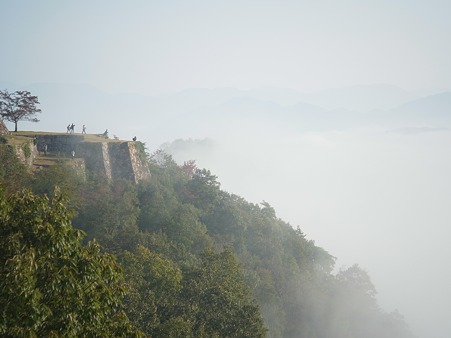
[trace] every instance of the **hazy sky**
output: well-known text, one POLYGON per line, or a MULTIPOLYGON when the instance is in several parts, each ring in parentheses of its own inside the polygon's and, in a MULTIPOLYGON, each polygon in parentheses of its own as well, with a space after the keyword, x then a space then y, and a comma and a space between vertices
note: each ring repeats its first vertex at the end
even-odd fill
POLYGON ((266 85, 285 87, 306 91, 359 84, 383 83, 397 85, 407 89, 434 87, 451 89, 451 69, 448 65, 451 58, 450 20, 451 2, 446 0, 393 0, 363 1, 359 0, 271 1, 260 0, 222 1, 139 1, 42 1, 0 0, 0 29, 2 33, 2 52, 0 56, 0 80, 22 83, 43 82, 88 83, 111 92, 137 92, 145 94, 161 93, 193 87, 214 87, 231 86, 244 89, 266 85))
MULTIPOLYGON (((0 81, 24 85, 40 82, 75 84, 89 84, 110 93, 137 93, 151 95, 174 92, 188 88, 234 87, 244 89, 266 86, 284 87, 308 92, 329 88, 378 83, 396 85, 409 90, 428 89, 451 90, 451 1, 447 0, 347 0, 323 0, 159 1, 139 0, 117 1, 38 1, 0 0, 0 26, 2 45, 0 56, 0 81)), ((368 270, 380 294, 381 304, 391 310, 397 306, 423 338, 449 338, 451 329, 448 316, 451 299, 451 274, 447 268, 451 254, 449 239, 451 187, 451 134, 449 130, 415 135, 402 135, 375 128, 293 134, 284 131, 270 139, 256 136, 246 129, 233 140, 222 140, 227 156, 217 159, 219 164, 214 170, 225 187, 255 202, 267 199, 288 222, 301 226, 308 236, 347 264, 359 263, 368 270)))

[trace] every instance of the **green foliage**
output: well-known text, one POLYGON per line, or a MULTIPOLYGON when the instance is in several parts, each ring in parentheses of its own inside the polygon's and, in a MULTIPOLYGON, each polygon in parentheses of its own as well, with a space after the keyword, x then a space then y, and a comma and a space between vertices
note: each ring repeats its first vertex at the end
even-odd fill
POLYGON ((126 251, 121 256, 121 261, 125 268, 125 273, 129 287, 129 292, 125 299, 127 314, 138 328, 150 336, 161 337, 264 337, 266 332, 259 311, 258 305, 252 300, 250 289, 246 286, 238 263, 229 249, 217 254, 210 250, 205 251, 200 257, 200 262, 180 269, 173 261, 142 246, 138 246, 133 253, 126 251))
POLYGON ((139 213, 139 205, 137 197, 136 187, 133 183, 123 180, 119 180, 109 183, 101 178, 92 178, 82 186, 79 193, 82 197, 78 211, 77 217, 73 220, 75 226, 87 232, 89 238, 96 238, 104 248, 113 253, 119 253, 123 250, 132 250, 139 241, 139 237, 137 224, 137 220, 139 213))
POLYGON ((68 197, 68 206, 78 209, 82 200, 81 192, 84 182, 83 178, 74 170, 74 168, 67 165, 62 161, 45 169, 37 171, 34 175, 31 185, 33 192, 40 195, 52 196, 55 190, 55 187, 58 186, 60 192, 68 197))
POLYGON ((217 176, 213 175, 209 170, 203 169, 196 169, 190 180, 186 184, 182 197, 184 202, 191 203, 202 211, 205 212, 209 212, 213 208, 215 204, 218 200, 220 195, 220 184, 217 180, 217 176))
POLYGON ((155 180, 151 180, 142 184, 138 188, 138 195, 140 203, 140 213, 138 221, 139 223, 140 229, 147 231, 157 232, 166 228, 166 224, 171 220, 173 214, 180 204, 174 191, 173 187, 166 186, 161 182, 155 180))
MULTIPOLYGON (((181 288, 182 273, 178 267, 168 259, 151 251, 143 246, 137 246, 133 253, 126 251, 121 255, 121 261, 124 267, 128 286, 129 284, 129 291, 125 299, 125 303, 128 316, 133 319, 138 328, 152 336, 161 331, 167 331, 167 321, 173 321, 177 318, 173 310, 177 303, 178 299, 178 294, 181 288)), ((180 317, 179 322, 184 320, 180 317)))
POLYGON ((6 193, 12 193, 16 191, 20 190, 29 185, 29 182, 31 178, 29 173, 27 169, 23 163, 21 163, 14 152, 13 147, 6 145, 0 145, 0 182, 4 187, 6 193))
POLYGON ((193 328, 194 337, 265 337, 266 331, 260 314, 258 305, 252 300, 251 293, 244 281, 239 265, 230 248, 226 248, 222 253, 216 253, 211 250, 206 250, 201 256, 201 264, 188 271, 185 276, 182 296, 191 313, 192 320, 195 324, 193 328))
POLYGON ((149 163, 150 156, 149 155, 146 148, 145 143, 141 142, 137 141, 139 142, 134 142, 134 145, 137 151, 139 159, 141 160, 141 163, 149 163))
POLYGON ((30 158, 31 154, 31 149, 29 143, 25 143, 22 145, 22 149, 24 153, 26 159, 30 158))
MULTIPOLYGON (((180 180, 177 185, 170 181, 166 180, 164 176, 162 180, 151 180, 142 184, 138 188, 138 196, 140 203, 140 214, 138 220, 139 228, 145 231, 162 232, 171 240, 184 245, 191 249, 199 251, 212 244, 211 240, 208 236, 206 227, 200 220, 199 209, 189 203, 184 203, 179 198, 177 190, 183 190, 183 181, 188 182, 182 171, 178 168, 180 180)), ((160 174, 157 172, 156 177, 160 174)))
POLYGON ((60 337, 95 336, 125 336, 138 335, 120 310, 121 300, 125 293, 120 269, 111 255, 101 253, 99 245, 94 241, 85 246, 81 246, 82 232, 73 228, 70 223, 71 213, 66 209, 63 197, 57 192, 52 200, 34 195, 28 191, 16 194, 7 200, 0 195, 0 302, 1 306, 0 331, 1 336, 20 337, 45 337, 56 336, 60 337))
MULTIPOLYGON (((275 337, 310 338, 361 337, 384 338, 392 337, 407 338, 412 336, 401 316, 397 313, 387 314, 380 310, 375 299, 375 289, 367 273, 355 266, 333 275, 335 258, 304 235, 300 228, 296 229, 276 216, 276 210, 267 202, 252 204, 238 196, 222 191, 216 177, 210 171, 198 169, 192 160, 179 167, 168 154, 158 151, 149 158, 152 179, 137 185, 121 180, 109 182, 99 177, 89 177, 87 181, 79 180, 65 166, 57 166, 37 174, 32 184, 34 191, 50 195, 56 182, 70 198, 69 205, 76 213, 72 224, 88 233, 87 239, 97 239, 105 251, 116 255, 124 267, 125 283, 129 287, 123 303, 125 315, 116 307, 109 313, 116 319, 105 324, 110 332, 130 329, 127 317, 146 335, 154 337, 275 337)), ((2 250, 19 240, 17 247, 26 248, 17 268, 24 278, 19 280, 27 291, 17 304, 26 304, 28 311, 40 308, 32 317, 41 322, 52 317, 38 306, 42 303, 40 289, 36 287, 37 275, 26 271, 35 260, 34 246, 22 246, 23 233, 16 237, 5 235, 2 250)), ((58 193, 51 201, 35 197, 17 209, 16 217, 29 225, 40 224, 45 229, 46 205, 54 206, 59 197, 58 193), (22 212, 30 205, 33 212, 22 212)), ((52 276, 65 273, 76 282, 82 282, 63 268, 79 261, 78 255, 64 251, 49 263, 55 266, 47 271, 52 276)), ((13 172, 15 163, 7 153, 0 153, 8 161, 0 167, 0 177, 17 179, 13 172)), ((12 205, 5 199, 0 199, 0 220, 7 219, 12 205)), ((97 244, 84 247, 79 244, 81 236, 77 234, 79 250, 87 250, 95 257, 103 257, 97 244)), ((58 307, 57 297, 75 297, 70 288, 63 288, 54 298, 58 307)), ((123 291, 119 277, 112 282, 118 290, 119 303, 123 291)), ((69 223, 69 215, 65 210, 64 222, 51 221, 51 224, 69 223)), ((102 261, 108 264, 116 264, 108 254, 102 261)), ((57 244, 53 242, 52 249, 45 252, 52 258, 57 244)), ((15 190, 3 183, 3 189, 7 194, 15 190)), ((36 237, 34 244, 43 242, 42 237, 36 237)), ((121 274, 114 268, 112 273, 121 274)), ((47 262, 41 255, 40 261, 47 262)))
MULTIPOLYGON (((270 337, 334 337, 335 324, 333 311, 350 304, 352 297, 348 299, 338 296, 337 291, 345 289, 339 278, 332 275, 335 258, 311 241, 307 240, 301 230, 297 229, 277 218, 274 208, 264 200, 260 205, 251 204, 238 196, 222 192, 216 177, 207 170, 198 170, 192 161, 178 167, 169 155, 158 151, 152 158, 152 181, 138 187, 138 198, 140 202, 139 227, 148 233, 159 233, 162 241, 154 241, 150 244, 175 261, 185 263, 180 245, 193 252, 194 248, 187 242, 199 237, 203 230, 193 235, 195 227, 189 227, 197 222, 207 230, 207 234, 217 247, 231 245, 242 263, 240 269, 243 279, 256 297, 270 337), (167 241, 172 244, 161 245, 167 241)), ((184 267, 183 290, 187 290, 185 301, 179 300, 182 304, 191 303, 190 310, 178 310, 196 316, 187 322, 215 323, 215 318, 208 315, 215 312, 212 308, 206 313, 196 313, 197 309, 219 304, 224 300, 225 291, 205 293, 197 288, 206 283, 201 279, 202 271, 208 274, 214 274, 211 269, 216 264, 209 259, 210 271, 206 266, 203 271, 195 263, 184 267), (195 294, 202 294, 207 301, 196 306, 195 294)), ((379 310, 374 311, 374 317, 357 317, 355 312, 343 311, 342 323, 362 319, 363 326, 374 322, 373 318, 385 318, 385 314, 379 310)), ((217 334, 212 327, 199 325, 188 331, 197 336, 208 335, 213 336, 217 334)), ((356 326, 348 330, 335 331, 351 336, 359 332, 356 326)), ((370 302, 360 304, 362 313, 372 306, 370 302)), ((227 325, 223 323, 217 326, 226 331, 227 325)), ((382 330, 375 330, 375 338, 379 334, 382 330)), ((220 313, 228 311, 225 305, 220 313)))

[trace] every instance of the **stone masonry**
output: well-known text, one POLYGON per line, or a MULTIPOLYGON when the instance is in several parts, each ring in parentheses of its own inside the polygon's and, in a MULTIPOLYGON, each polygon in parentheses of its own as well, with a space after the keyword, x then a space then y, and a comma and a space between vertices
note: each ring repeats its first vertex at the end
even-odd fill
POLYGON ((138 155, 138 151, 135 142, 130 142, 126 141, 120 142, 115 141, 111 142, 84 142, 83 136, 75 135, 58 135, 43 134, 35 136, 38 149, 42 148, 45 143, 49 152, 62 157, 70 157, 73 150, 75 153, 75 157, 84 159, 86 171, 106 176, 108 180, 117 179, 124 179, 132 181, 136 183, 150 177, 150 172, 146 165, 138 155))
POLYGON ((9 134, 9 131, 6 126, 2 119, 0 117, 0 135, 5 135, 9 134))

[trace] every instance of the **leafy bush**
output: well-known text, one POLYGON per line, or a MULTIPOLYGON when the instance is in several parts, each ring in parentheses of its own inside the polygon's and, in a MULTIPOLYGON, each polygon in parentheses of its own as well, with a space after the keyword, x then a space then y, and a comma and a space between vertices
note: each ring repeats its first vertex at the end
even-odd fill
POLYGON ((85 247, 81 243, 83 232, 72 227, 70 220, 72 213, 66 209, 64 198, 57 192, 52 200, 25 191, 18 193, 7 199, 0 192, 0 279, 0 307, 2 311, 0 318, 0 335, 5 337, 64 337, 86 337, 105 336, 126 337, 139 336, 139 332, 133 328, 129 320, 121 310, 121 301, 125 293, 121 268, 116 262, 113 256, 102 252, 100 247, 95 241, 89 242, 85 247))
POLYGON ((149 162, 149 155, 146 149, 145 144, 146 143, 140 142, 134 142, 135 148, 137 150, 138 156, 143 164, 145 165, 146 164, 149 162))
POLYGON ((26 143, 22 145, 22 149, 26 158, 28 159, 31 155, 31 149, 29 143, 26 143))

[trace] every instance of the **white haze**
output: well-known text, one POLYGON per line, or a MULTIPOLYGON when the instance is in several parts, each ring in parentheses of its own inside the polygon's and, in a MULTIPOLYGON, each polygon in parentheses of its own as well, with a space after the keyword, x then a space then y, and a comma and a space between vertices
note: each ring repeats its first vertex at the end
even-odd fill
MULTIPOLYGON (((278 111, 280 115, 289 110, 271 101, 252 101, 249 97, 232 99, 218 107, 210 106, 206 109, 213 116, 218 109, 226 118, 220 122, 201 120, 188 121, 179 116, 181 129, 174 132, 188 138, 164 144, 163 148, 170 152, 181 164, 184 160, 195 159, 200 167, 206 167, 219 177, 223 189, 238 194, 255 203, 265 200, 275 207, 279 217, 302 229, 309 238, 338 258, 337 267, 357 263, 368 270, 379 293, 378 300, 385 311, 399 310, 419 337, 448 337, 451 330, 447 311, 451 298, 451 272, 446 268, 451 252, 448 240, 451 217, 451 181, 448 176, 451 171, 451 126, 449 114, 449 103, 442 105, 449 95, 440 94, 413 101, 384 112, 362 113, 333 110, 327 117, 335 123, 318 122, 301 113, 306 118, 289 122, 272 111, 278 111), (254 107, 260 114, 250 113, 254 107), (199 139, 188 139, 190 134, 199 139)), ((316 111, 321 122, 322 111, 317 107, 306 105, 308 111, 316 111)), ((383 96, 372 86, 373 93, 383 102, 383 96)), ((195 109, 186 116, 200 116, 195 109)), ((242 95, 253 95, 242 91, 242 95)))
POLYGON ((337 266, 357 263, 367 269, 379 293, 378 300, 386 311, 398 309, 420 337, 447 337, 451 329, 447 311, 451 297, 451 272, 446 268, 451 252, 448 235, 451 218, 451 182, 448 177, 451 170, 451 132, 445 131, 406 135, 377 128, 324 132, 309 132, 301 135, 273 133, 268 125, 264 133, 256 133, 247 128, 236 130, 232 138, 221 138, 205 152, 201 147, 194 147, 194 152, 174 150, 174 156, 179 159, 196 158, 199 165, 209 168, 218 175, 224 189, 241 195, 255 203, 266 200, 277 210, 278 216, 295 226, 299 225, 309 238, 338 258, 337 266))

